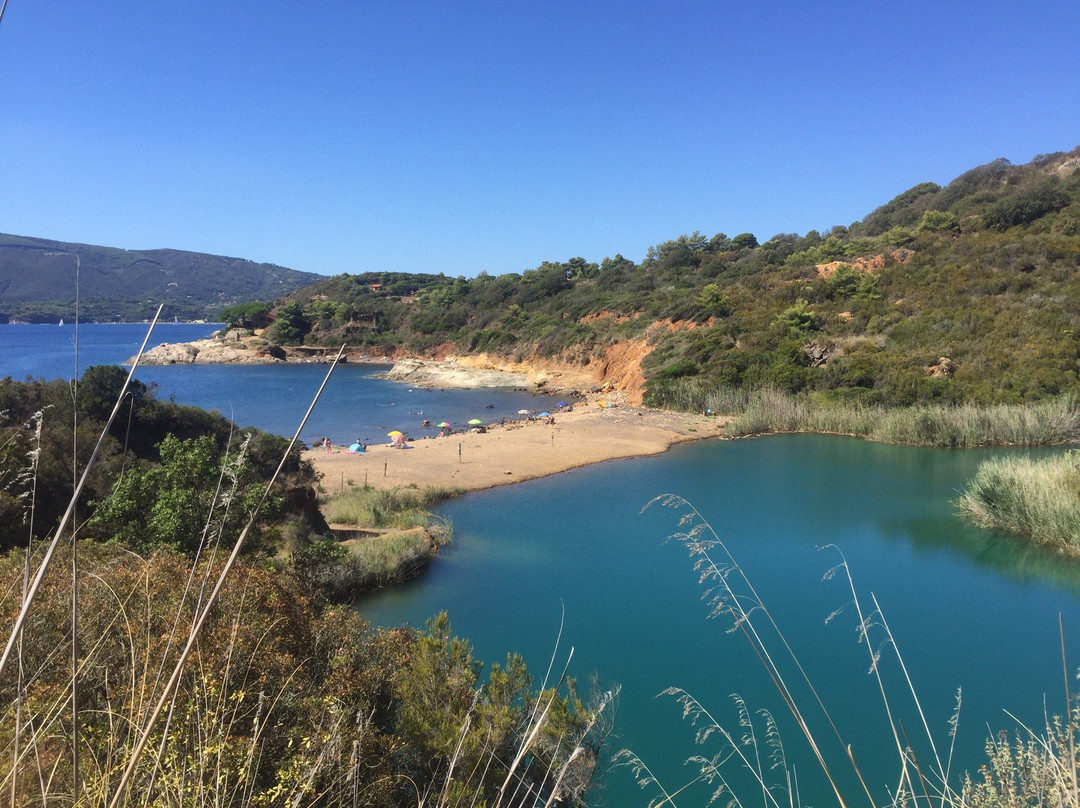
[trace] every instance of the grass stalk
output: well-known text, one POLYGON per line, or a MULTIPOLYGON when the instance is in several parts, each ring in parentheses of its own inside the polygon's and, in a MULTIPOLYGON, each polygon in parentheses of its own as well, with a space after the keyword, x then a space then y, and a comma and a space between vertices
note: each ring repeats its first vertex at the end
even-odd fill
POLYGON ((239 555, 245 541, 274 483, 279 476, 308 419, 344 352, 344 344, 339 350, 293 437, 284 452, 277 468, 266 486, 247 523, 239 535, 231 553, 192 628, 187 641, 159 700, 146 722, 129 758, 127 765, 109 804, 110 808, 118 808, 127 798, 127 788, 150 734, 178 681, 199 634, 239 555))
MULTIPOLYGON (((753 619, 753 614, 760 611, 813 695, 843 747, 847 746, 807 674, 744 571, 702 514, 683 498, 669 494, 655 498, 646 507, 656 503, 684 510, 679 526, 691 525, 688 530, 678 532, 671 537, 684 545, 696 559, 695 570, 699 571, 701 583, 712 582, 705 594, 711 606, 709 617, 730 616, 735 623, 728 631, 741 630, 794 718, 835 795, 840 806, 846 806, 846 802, 808 722, 753 619), (735 593, 730 578, 735 575, 749 591, 748 597, 735 593), (719 562, 713 558, 710 551, 717 546, 727 561, 719 562), (744 598, 751 604, 748 609, 743 604, 744 598)), ((868 789, 866 794, 870 805, 875 805, 868 789)))
POLYGON ((68 523, 72 518, 76 503, 112 423, 117 415, 123 397, 126 393, 148 341, 162 309, 163 304, 159 306, 138 353, 133 362, 119 396, 108 418, 55 532, 22 605, 20 612, 14 623, 11 634, 0 658, 0 674, 4 670, 10 657, 14 644, 24 625, 31 606, 68 523))

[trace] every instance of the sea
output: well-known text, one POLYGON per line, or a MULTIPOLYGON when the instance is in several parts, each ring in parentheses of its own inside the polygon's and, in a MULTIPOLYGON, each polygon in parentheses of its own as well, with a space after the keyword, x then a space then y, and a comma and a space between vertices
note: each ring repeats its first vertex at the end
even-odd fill
MULTIPOLYGON (((721 803, 762 800, 756 767, 781 803, 835 805, 836 797, 800 726, 806 727, 848 804, 868 804, 860 778, 875 801, 887 802, 900 782, 900 747, 910 744, 932 792, 941 787, 932 771, 940 765, 955 788, 964 772, 978 773, 988 735, 1042 732, 1046 716, 1064 713, 1076 682, 1080 629, 1080 575, 1076 563, 964 523, 953 504, 982 461, 1004 454, 1046 455, 1064 449, 958 451, 892 446, 839 436, 787 435, 736 441, 706 440, 679 445, 661 456, 613 461, 464 496, 437 509, 453 525, 453 541, 419 579, 363 597, 355 606, 373 625, 418 625, 445 609, 456 633, 469 638, 476 658, 490 664, 519 652, 539 682, 547 668, 567 669, 581 695, 617 689, 616 708, 603 725, 606 752, 598 762, 595 806, 642 806, 679 790, 676 805, 706 805, 715 794, 721 803), (751 620, 737 623, 715 600, 719 582, 727 583, 751 620), (626 766, 631 755, 648 768, 626 766)), ((519 391, 426 391, 376 378, 369 366, 336 369, 312 418, 311 437, 327 432, 336 442, 436 420, 496 417, 551 404, 519 391)), ((324 366, 138 368, 137 376, 163 396, 220 410, 240 423, 291 435, 328 369, 324 366)), ((0 326, 0 377, 71 378, 74 337, 68 326, 0 326)), ((146 326, 81 326, 80 364, 121 363, 136 351, 146 326)), ((155 340, 178 341, 204 336, 215 326, 165 326, 155 340)))
MULTIPOLYGON (((456 430, 475 418, 488 423, 556 409, 562 398, 509 388, 456 391, 422 388, 378 378, 390 364, 338 363, 300 436, 307 446, 328 438, 337 445, 386 443, 388 432, 398 430, 415 439, 437 435, 439 422, 449 422, 456 430)), ((150 386, 157 397, 220 412, 241 427, 252 427, 292 438, 328 374, 329 364, 312 363, 280 365, 196 365, 138 366, 134 378, 150 386)), ((0 377, 9 376, 15 380, 77 378, 91 365, 109 364, 127 367, 150 330, 148 324, 99 324, 61 325, 0 325, 0 377)), ((222 328, 222 324, 158 324, 151 334, 146 347, 204 339, 222 328)))

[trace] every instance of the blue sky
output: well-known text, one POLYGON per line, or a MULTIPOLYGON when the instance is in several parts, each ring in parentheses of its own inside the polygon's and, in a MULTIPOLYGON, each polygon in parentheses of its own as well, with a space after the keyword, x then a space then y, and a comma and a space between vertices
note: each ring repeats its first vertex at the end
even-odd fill
POLYGON ((579 256, 595 262, 618 253, 640 261, 649 246, 691 231, 769 236, 849 224, 920 181, 947 182, 968 169, 1002 156, 1016 163, 1080 145, 1080 2, 1010 2, 648 2, 323 2, 10 0, 0 24, 0 232, 136 249, 168 247, 248 258, 324 274, 389 270, 465 275, 510 273, 579 256))

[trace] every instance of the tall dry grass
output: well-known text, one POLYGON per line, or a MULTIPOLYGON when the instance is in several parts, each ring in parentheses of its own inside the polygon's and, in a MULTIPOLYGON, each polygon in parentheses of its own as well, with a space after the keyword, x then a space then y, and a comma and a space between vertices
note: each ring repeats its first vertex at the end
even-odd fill
POLYGON ((762 389, 749 394, 730 409, 716 409, 735 416, 724 428, 725 435, 735 437, 788 432, 810 432, 854 435, 881 442, 943 448, 961 448, 996 445, 1013 446, 1042 446, 1080 442, 1080 404, 1070 397, 1022 405, 930 405, 902 408, 841 404, 823 405, 804 397, 795 397, 774 389, 762 389))
POLYGON ((434 486, 420 487, 402 487, 391 489, 379 489, 369 486, 349 488, 343 492, 327 496, 322 503, 323 514, 329 523, 353 526, 361 528, 392 528, 405 529, 427 526, 431 516, 429 509, 434 505, 460 494, 462 490, 434 486))
POLYGON ((1080 555, 1080 453, 1073 450, 1060 455, 1038 459, 1019 457, 993 458, 980 463, 975 475, 957 501, 958 508, 962 515, 981 527, 1025 537, 1038 544, 1052 547, 1071 555, 1080 555))

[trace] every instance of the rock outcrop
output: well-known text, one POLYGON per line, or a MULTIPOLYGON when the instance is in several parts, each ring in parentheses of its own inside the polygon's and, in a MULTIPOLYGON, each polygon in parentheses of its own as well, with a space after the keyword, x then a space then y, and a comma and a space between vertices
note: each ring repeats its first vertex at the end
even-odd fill
POLYGON ((406 382, 418 387, 432 387, 452 389, 491 388, 529 388, 535 386, 530 383, 527 373, 461 366, 452 360, 434 361, 415 359, 403 359, 396 362, 389 371, 377 375, 390 380, 406 382))
MULTIPOLYGON (((149 365, 193 364, 274 364, 287 362, 287 356, 281 347, 267 345, 254 347, 242 341, 230 341, 213 338, 186 343, 166 343, 146 351, 140 360, 140 364, 149 365)), ((126 364, 131 364, 134 360, 133 356, 126 364)))

